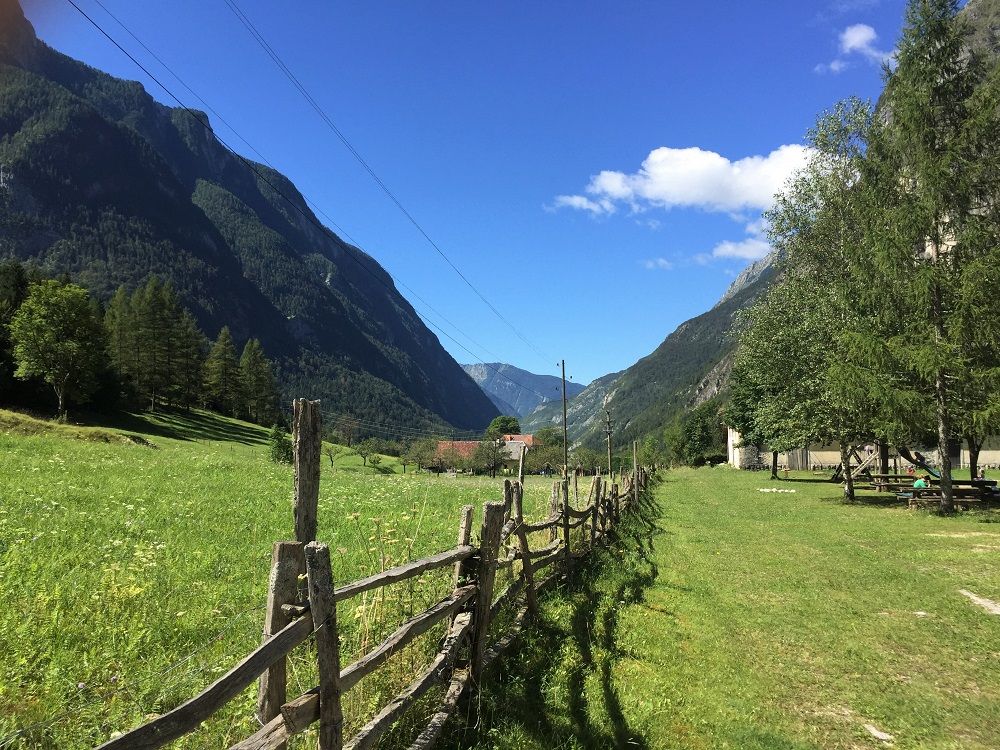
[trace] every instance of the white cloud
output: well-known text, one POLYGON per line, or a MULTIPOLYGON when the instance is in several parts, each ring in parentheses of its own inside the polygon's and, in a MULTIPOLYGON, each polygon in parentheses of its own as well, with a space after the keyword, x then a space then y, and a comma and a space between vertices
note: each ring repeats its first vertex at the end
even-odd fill
POLYGON ((724 241, 716 245, 711 252, 711 258, 734 258, 753 261, 762 258, 771 251, 771 247, 767 241, 757 237, 749 237, 740 241, 724 241))
POLYGON ((850 56, 859 56, 871 64, 880 65, 891 62, 894 56, 894 52, 881 50, 877 45, 878 35, 874 28, 866 24, 857 23, 845 28, 839 35, 839 56, 829 63, 819 63, 813 70, 818 73, 840 73, 851 64, 843 58, 850 56))
POLYGON ((588 211, 595 215, 608 214, 612 213, 616 210, 614 204, 607 200, 600 200, 596 201, 580 195, 559 195, 555 197, 552 206, 545 206, 546 210, 553 211, 559 208, 566 207, 588 211))
POLYGON ((595 213, 611 213, 617 204, 627 204, 634 213, 651 207, 672 208, 677 207, 698 208, 710 211, 730 213, 748 209, 762 210, 768 208, 789 177, 806 163, 810 150, 801 144, 782 145, 767 155, 755 155, 732 161, 717 153, 696 147, 682 148, 661 147, 651 151, 636 172, 629 173, 613 170, 605 170, 592 177, 585 190, 586 195, 565 195, 556 197, 554 206, 575 208, 595 213))
POLYGON ((644 268, 651 270, 671 270, 674 268, 674 264, 670 261, 661 257, 650 259, 643 261, 644 268))

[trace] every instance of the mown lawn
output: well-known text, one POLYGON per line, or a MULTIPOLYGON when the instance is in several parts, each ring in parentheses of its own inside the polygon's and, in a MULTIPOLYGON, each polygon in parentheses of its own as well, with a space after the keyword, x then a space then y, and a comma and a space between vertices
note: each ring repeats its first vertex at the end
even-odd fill
POLYGON ((718 468, 669 471, 655 492, 659 508, 648 523, 636 521, 625 540, 628 555, 608 555, 601 566, 580 576, 580 589, 549 600, 539 629, 517 658, 508 659, 483 701, 484 717, 478 728, 458 728, 457 737, 478 748, 802 748, 1000 748, 1000 616, 990 615, 958 592, 961 588, 1000 601, 1000 514, 961 514, 953 519, 873 503, 843 504, 838 486, 803 476, 772 483, 767 476, 718 468), (864 725, 893 736, 891 742, 875 738, 864 725), (762 493, 760 488, 794 489, 793 493, 762 493))
MULTIPOLYGON (((52 427, 0 410, 0 748, 88 748, 195 694, 259 644, 272 542, 294 537, 291 511, 292 469, 267 461, 266 430, 203 412, 128 416, 98 429, 52 427)), ((396 460, 386 456, 377 473, 352 455, 338 459, 334 470, 323 456, 318 538, 331 544, 336 581, 344 582, 454 545, 461 505, 501 499, 500 480, 403 473, 396 460)), ((345 663, 450 587, 450 571, 351 602, 341 614, 345 663)), ((255 690, 249 689, 227 709, 175 748, 225 747, 254 731, 255 690)), ((369 678, 350 696, 349 725, 408 681, 439 633, 431 632, 420 646, 394 660, 396 671, 384 679, 369 678)), ((292 661, 290 692, 315 685, 308 652, 292 661)), ((548 482, 529 482, 526 504, 541 516, 548 510, 548 482)), ((312 746, 316 739, 307 736, 295 746, 312 746)))

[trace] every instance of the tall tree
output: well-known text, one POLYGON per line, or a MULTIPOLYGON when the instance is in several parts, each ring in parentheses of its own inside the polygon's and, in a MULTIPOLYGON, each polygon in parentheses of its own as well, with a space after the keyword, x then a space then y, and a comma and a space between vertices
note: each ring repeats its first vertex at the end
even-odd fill
POLYGON ((223 326, 209 353, 204 365, 204 391, 209 404, 221 412, 236 415, 241 401, 240 372, 235 348, 228 326, 223 326))
POLYGON ((85 288, 48 279, 32 286, 27 297, 14 315, 9 326, 17 368, 15 374, 19 378, 39 377, 52 387, 57 398, 59 417, 65 417, 67 397, 72 394, 83 401, 96 387, 95 376, 102 366, 102 355, 105 350, 104 333, 85 288))
POLYGON ((506 434, 520 434, 521 427, 517 418, 513 416, 505 415, 501 415, 494 418, 486 429, 484 437, 487 439, 494 439, 506 434))
POLYGON ((245 346, 240 361, 240 375, 242 383, 242 394, 245 403, 246 413, 252 421, 259 422, 272 416, 277 402, 277 393, 271 364, 265 355, 260 342, 256 339, 249 339, 245 346))
POLYGON ((964 432, 969 435, 991 423, 990 391, 981 387, 992 378, 995 362, 981 356, 1000 345, 1000 301, 995 293, 1000 255, 997 186, 1000 173, 1000 78, 995 68, 989 73, 980 59, 966 48, 964 29, 955 0, 910 0, 895 69, 888 77, 883 105, 887 123, 875 153, 881 161, 889 200, 876 247, 878 260, 891 283, 881 284, 907 305, 897 332, 888 342, 889 352, 912 377, 911 397, 919 397, 933 405, 936 440, 941 463, 941 512, 954 510, 950 442, 964 432))

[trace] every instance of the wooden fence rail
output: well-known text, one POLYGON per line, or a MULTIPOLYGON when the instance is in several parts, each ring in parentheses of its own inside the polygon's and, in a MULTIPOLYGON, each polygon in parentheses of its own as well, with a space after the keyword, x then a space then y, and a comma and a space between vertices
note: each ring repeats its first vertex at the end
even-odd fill
POLYGON ((595 476, 584 508, 571 507, 568 479, 553 484, 548 518, 528 524, 524 519, 522 474, 516 482, 505 481, 502 501, 485 503, 478 547, 471 544, 473 507, 462 508, 456 547, 335 588, 328 547, 315 541, 319 480, 319 403, 295 400, 293 422, 295 459, 294 506, 297 541, 275 543, 262 644, 198 695, 153 720, 101 744, 98 750, 154 750, 192 731, 259 678, 257 715, 262 727, 230 750, 284 750, 288 739, 319 722, 318 743, 319 750, 364 750, 371 747, 434 685, 446 685, 439 708, 411 745, 411 750, 424 750, 433 746, 468 688, 477 689, 488 666, 512 645, 537 612, 537 595, 555 581, 569 579, 574 563, 608 540, 627 509, 639 502, 649 478, 633 451, 632 472, 619 477, 620 485, 595 476), (336 605, 360 594, 451 566, 454 572, 451 594, 402 623, 383 642, 341 670, 336 605), (388 662, 398 652, 442 621, 447 633, 426 669, 376 713, 345 745, 341 697, 388 662), (294 648, 313 636, 320 684, 292 700, 287 700, 286 658, 294 648), (510 606, 517 612, 501 633, 493 633, 493 621, 510 606), (511 580, 498 595, 493 594, 498 572, 511 569, 511 580), (531 549, 531 534, 546 531, 547 544, 531 549), (572 530, 582 527, 582 535, 573 542, 572 530))

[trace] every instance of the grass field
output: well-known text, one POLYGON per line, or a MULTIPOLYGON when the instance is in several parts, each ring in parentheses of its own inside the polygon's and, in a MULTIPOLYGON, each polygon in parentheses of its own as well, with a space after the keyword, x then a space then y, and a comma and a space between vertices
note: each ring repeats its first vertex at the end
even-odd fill
MULTIPOLYGON (((204 412, 128 415, 96 429, 59 426, 0 410, 0 748, 88 748, 195 694, 259 643, 272 542, 292 537, 292 469, 267 461, 266 430, 204 412)), ((395 458, 385 457, 378 473, 351 455, 339 459, 335 471, 323 456, 318 538, 331 544, 336 580, 344 582, 454 545, 461 505, 500 499, 500 480, 403 473, 395 458)), ((450 586, 447 573, 383 597, 356 599, 342 615, 345 662, 450 586)), ((174 747, 224 747, 254 731, 255 691, 249 690, 218 717, 174 747)), ((348 708, 362 714, 411 675, 404 656, 396 679, 357 690, 348 708)), ((539 480, 528 485, 527 506, 543 515, 548 506, 548 484, 539 480)), ((313 686, 307 655, 293 663, 291 690, 313 686)))
POLYGON ((1000 616, 990 615, 958 592, 961 588, 1000 601, 1000 516, 996 512, 947 518, 873 503, 843 504, 838 486, 809 480, 772 482, 766 476, 719 468, 669 471, 656 492, 660 510, 652 524, 635 523, 626 539, 628 554, 607 556, 598 574, 581 576, 580 589, 547 602, 541 626, 517 660, 508 659, 498 681, 483 698, 484 719, 478 730, 458 731, 458 736, 480 748, 715 748, 787 750, 803 748, 926 748, 975 750, 1000 747, 1000 616), (893 736, 892 743, 877 739, 864 725, 893 736), (760 493, 770 487, 794 489, 794 493, 760 493))

